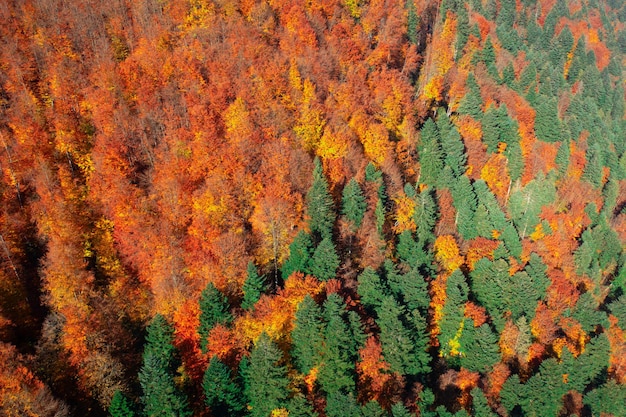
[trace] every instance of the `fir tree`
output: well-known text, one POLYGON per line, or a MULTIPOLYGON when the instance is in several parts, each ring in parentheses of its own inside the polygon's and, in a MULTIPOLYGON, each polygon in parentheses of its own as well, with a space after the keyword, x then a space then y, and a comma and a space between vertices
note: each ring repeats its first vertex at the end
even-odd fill
POLYGON ((332 232, 335 220, 334 207, 333 199, 329 192, 327 181, 323 173, 322 166, 318 158, 316 158, 313 174, 313 182, 306 196, 307 208, 307 212, 309 219, 309 226, 312 233, 316 233, 323 239, 332 237, 332 232))
POLYGON ((133 417, 136 415, 134 405, 122 392, 116 391, 111 401, 109 408, 109 413, 111 417, 133 417))
POLYGON ((301 230, 298 233, 289 247, 289 257, 283 264, 281 271, 283 278, 286 279, 294 272, 301 272, 305 274, 310 273, 309 269, 312 253, 312 243, 311 236, 307 233, 301 230))
POLYGON ((310 295, 307 295, 299 305, 295 315, 294 327, 291 334, 292 342, 292 355, 297 368, 302 374, 308 374, 312 368, 318 366, 321 361, 324 341, 323 337, 324 327, 321 310, 320 308, 310 295))
POLYGON ((266 290, 266 284, 263 276, 259 275, 256 267, 253 262, 249 262, 247 269, 247 277, 242 288, 244 296, 242 302, 241 307, 248 310, 252 308, 266 290))
POLYGON ((472 389, 471 394, 473 399, 472 406, 473 415, 483 417, 496 417, 497 415, 490 407, 484 394, 478 387, 472 389))
POLYGON ((286 401, 289 395, 287 369, 281 364, 282 358, 282 353, 276 346, 266 333, 262 333, 256 342, 251 352, 245 378, 247 382, 245 390, 251 417, 266 417, 270 415, 273 410, 281 408, 286 401))
POLYGON ((199 303, 200 311, 200 325, 198 331, 200 338, 200 345, 203 352, 206 352, 208 335, 212 328, 217 324, 229 324, 232 320, 232 316, 229 310, 229 303, 225 296, 215 287, 213 283, 209 283, 203 291, 201 295, 199 303))
POLYGON ((463 114, 467 114, 480 121, 482 117, 482 109, 483 101, 480 93, 480 89, 473 75, 469 74, 466 84, 469 90, 460 102, 457 112, 463 114))
POLYGON ((243 405, 241 401, 242 389, 234 381, 230 370, 226 365, 215 356, 213 356, 204 374, 202 385, 206 404, 214 415, 225 416, 235 416, 240 415, 243 409, 243 405))
POLYGON ((325 281, 335 277, 336 275, 336 271, 340 264, 340 260, 335 249, 335 246, 330 238, 324 238, 320 243, 316 249, 311 260, 310 267, 310 272, 321 280, 325 281))
POLYGON ((144 405, 144 415, 152 417, 185 417, 191 415, 185 396, 176 386, 174 382, 175 372, 175 349, 172 343, 173 339, 173 329, 163 316, 157 314, 147 329, 146 344, 143 356, 143 364, 138 377, 143 393, 142 401, 144 405))
POLYGON ((429 118, 423 126, 421 131, 420 142, 418 146, 418 151, 421 168, 420 175, 420 182, 429 186, 434 187, 438 184, 438 178, 443 168, 443 154, 441 148, 439 134, 437 127, 433 121, 429 118))
POLYGON ((343 190, 342 205, 342 213, 354 226, 357 230, 361 225, 367 206, 365 198, 359 185, 353 177, 343 190))
POLYGON ((379 275, 372 268, 366 267, 358 277, 358 293, 361 299, 361 303, 370 311, 377 310, 380 306, 386 295, 389 291, 388 290, 381 280, 379 275))

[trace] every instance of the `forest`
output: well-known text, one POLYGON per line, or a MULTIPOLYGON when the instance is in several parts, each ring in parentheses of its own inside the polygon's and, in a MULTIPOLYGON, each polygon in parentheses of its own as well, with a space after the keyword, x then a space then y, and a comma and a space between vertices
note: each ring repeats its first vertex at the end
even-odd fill
POLYGON ((439 417, 626 416, 626 2, 619 0, 1 0, 0 17, 0 415, 10 417, 245 417, 439 417))

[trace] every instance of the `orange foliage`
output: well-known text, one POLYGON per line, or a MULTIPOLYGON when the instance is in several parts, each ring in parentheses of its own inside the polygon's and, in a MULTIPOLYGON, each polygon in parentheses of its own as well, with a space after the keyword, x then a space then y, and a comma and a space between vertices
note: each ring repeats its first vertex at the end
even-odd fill
POLYGON ((520 335, 520 332, 518 328, 514 323, 509 320, 506 321, 505 327, 500 336, 499 344, 502 355, 504 360, 510 360, 518 355, 517 350, 518 339, 520 335))
POLYGON ((468 300, 465 305, 464 317, 472 319, 474 323, 474 327, 479 327, 487 321, 488 317, 487 313, 485 308, 474 303, 468 300))
POLYGON ((284 288, 279 289, 275 295, 263 295, 257 303, 253 312, 249 312, 237 318, 234 324, 235 333, 241 346, 245 347, 254 341, 264 332, 277 341, 291 333, 295 312, 298 305, 307 294, 314 296, 322 291, 325 286, 315 278, 298 273, 293 273, 285 282, 284 288))
POLYGON ((543 25, 547 16, 554 6, 558 0, 546 0, 541 2, 540 7, 541 5, 541 13, 537 20, 540 25, 543 25))
POLYGON ((530 324, 533 336, 543 345, 550 345, 555 340, 558 329, 557 325, 555 323, 556 314, 547 308, 546 303, 540 302, 537 307, 535 316, 530 324))
POLYGON ((508 378, 511 373, 509 368, 504 362, 499 362, 488 375, 487 394, 487 398, 492 402, 496 402, 499 398, 499 394, 504 384, 508 378))
POLYGON ((364 387, 367 387, 370 392, 371 398, 378 401, 386 385, 391 378, 391 374, 389 373, 390 365, 386 362, 382 356, 382 349, 378 340, 371 335, 366 341, 365 345, 359 352, 360 361, 356 365, 359 383, 364 387))
POLYGON ((234 331, 221 324, 217 324, 211 329, 207 338, 207 358, 210 358, 215 355, 221 360, 226 363, 232 365, 235 360, 239 358, 239 347, 237 339, 239 335, 235 335, 234 331))
POLYGON ((503 204, 506 200, 511 182, 509 177, 507 165, 508 162, 506 157, 500 153, 496 153, 491 156, 481 170, 481 178, 485 181, 500 203, 503 204))
POLYGON ((609 319, 610 325, 608 333, 609 343, 610 341, 611 351, 609 371, 613 374, 618 382, 622 384, 626 384, 626 331, 624 331, 622 327, 626 327, 625 323, 618 323, 618 319, 614 316, 610 314, 609 319))
POLYGON ((431 283, 430 289, 431 301, 430 306, 433 311, 431 331, 431 343, 438 345, 438 340, 436 337, 440 332, 439 324, 443 316, 443 309, 446 299, 446 288, 447 280, 449 275, 445 273, 440 273, 431 283))
POLYGON ((406 230, 415 231, 416 229, 416 225, 413 219, 416 205, 415 201, 404 195, 402 195, 394 199, 396 206, 396 213, 395 217, 394 230, 396 234, 399 234, 406 230))
POLYGON ((440 216, 437 222, 436 229, 436 234, 451 234, 456 232, 456 211, 453 205, 453 200, 449 189, 438 189, 436 191, 438 202, 440 209, 440 216))
POLYGON ((441 235, 443 236, 438 236, 434 244, 435 257, 438 262, 442 265, 443 269, 449 272, 452 272, 460 267, 464 263, 464 259, 460 254, 458 246, 453 236, 449 235, 441 235))
POLYGON ((487 257, 493 261, 493 252, 500 244, 500 242, 496 240, 491 240, 483 237, 479 237, 469 242, 470 245, 466 255, 467 263, 470 270, 473 270, 476 263, 482 258, 487 257))
POLYGON ((174 341, 174 345, 180 353, 186 371, 195 382, 201 381, 206 365, 206 360, 199 347, 200 343, 200 338, 197 332, 200 323, 199 318, 200 314, 198 301, 194 299, 189 299, 174 313, 174 326, 175 330, 174 341))
POLYGON ((470 371, 464 368, 460 368, 462 369, 457 373, 455 384, 461 391, 461 395, 459 399, 459 403, 464 407, 467 407, 471 401, 471 397, 470 392, 473 388, 477 386, 480 378, 480 373, 470 371))
POLYGON ((465 115, 455 121, 465 145, 467 158, 467 175, 472 179, 476 180, 480 178, 481 171, 487 160, 487 147, 482 141, 482 128, 481 124, 470 116, 465 115))
POLYGON ((479 28, 481 39, 484 42, 489 34, 495 29, 495 23, 490 21, 480 14, 474 11, 471 15, 471 21, 476 22, 479 28))

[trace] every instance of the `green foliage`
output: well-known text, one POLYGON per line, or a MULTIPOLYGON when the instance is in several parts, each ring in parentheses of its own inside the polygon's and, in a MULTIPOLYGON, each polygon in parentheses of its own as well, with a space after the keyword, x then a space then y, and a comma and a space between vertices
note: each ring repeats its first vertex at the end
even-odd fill
POLYGON ((202 351, 206 353, 207 343, 207 338, 212 328, 217 324, 226 324, 232 322, 232 316, 229 310, 229 303, 225 296, 215 287, 213 283, 209 283, 202 292, 199 302, 200 312, 200 324, 198 330, 200 337, 200 343, 202 351))
POLYGON ((544 177, 540 174, 536 179, 530 182, 523 188, 517 191, 512 192, 509 201, 509 213, 518 232, 520 237, 524 238, 533 232, 540 221, 539 216, 543 207, 553 202, 556 197, 556 188, 553 181, 544 177))
POLYGON ((309 266, 313 252, 312 248, 313 246, 311 236, 307 233, 301 230, 298 233, 289 247, 289 258, 284 263, 281 270, 282 275, 284 279, 288 278, 293 272, 301 272, 306 274, 309 273, 309 266))
POLYGON ((472 184, 466 175, 460 175, 452 184, 450 189, 453 200, 453 204, 457 212, 457 217, 456 219, 458 231, 465 240, 470 240, 477 237, 477 232, 474 218, 474 214, 477 208, 478 201, 472 184))
POLYGON ((575 319, 581 324, 583 330, 587 333, 595 331, 598 326, 602 326, 604 328, 608 328, 609 324, 607 316, 604 311, 599 310, 599 303, 589 291, 581 295, 578 300, 574 309, 572 316, 575 319))
POLYGON ((472 406, 472 415, 476 416, 485 417, 496 417, 497 415, 490 407, 484 394, 478 387, 472 389, 471 394, 473 399, 472 406))
POLYGON ((609 380, 607 383, 587 393, 584 398, 584 403, 591 408, 592 415, 597 416, 606 415, 619 416, 624 414, 624 404, 626 404, 626 385, 618 384, 613 380, 609 380))
POLYGON ((560 120, 557 113, 557 103, 555 99, 545 97, 540 100, 540 105, 536 108, 535 129, 536 135, 538 139, 548 142, 558 142, 562 140, 561 133, 562 129, 560 120))
POLYGON ((304 374, 308 374, 312 368, 316 366, 321 362, 323 349, 324 324, 322 320, 322 313, 320 308, 310 295, 307 295, 299 305, 295 315, 294 328, 291 333, 292 343, 292 353, 297 369, 304 374))
POLYGON ((143 355, 143 364, 140 370, 138 378, 143 391, 142 401, 144 405, 144 415, 152 417, 183 417, 191 415, 185 396, 176 386, 174 381, 176 364, 175 359, 175 349, 172 343, 173 339, 173 328, 162 315, 157 314, 147 328, 146 343, 143 355))
POLYGON ((242 308, 247 309, 251 309, 256 303, 267 289, 264 277, 259 275, 255 265, 250 261, 247 268, 247 277, 242 288, 244 296, 241 305, 242 308))
POLYGON ((407 36, 409 40, 412 44, 417 45, 418 41, 418 33, 419 17, 417 14, 413 0, 406 0, 407 18, 407 36))
POLYGON ((469 74, 466 84, 469 91, 466 94, 461 101, 458 108, 458 113, 467 114, 480 121, 483 113, 482 110, 483 101, 480 93, 480 89, 473 75, 469 74))
POLYGON ((332 232, 335 220, 334 203, 329 191, 328 184, 323 172, 322 166, 318 158, 316 158, 313 174, 313 182, 306 196, 307 210, 307 214, 309 218, 309 227, 312 233, 318 235, 323 239, 332 237, 332 232))
POLYGON ((452 354, 459 355, 459 338, 464 325, 464 312, 469 290, 463 273, 457 268, 447 280, 446 299, 442 312, 442 318, 439 324, 440 332, 438 336, 441 355, 447 357, 452 354))
POLYGON ((391 410, 391 416, 394 417, 411 417, 412 415, 408 409, 401 403, 396 403, 392 405, 391 410))
POLYGON ((245 387, 245 393, 248 400, 248 405, 251 417, 267 417, 275 409, 281 408, 286 401, 289 395, 289 381, 287 377, 287 369, 282 363, 282 353, 266 333, 262 333, 256 342, 250 354, 249 365, 247 366, 245 379, 247 383, 245 387))
POLYGON ((358 351, 365 340, 359 323, 355 321, 355 316, 347 313, 343 301, 339 295, 334 293, 329 295, 324 305, 324 310, 323 314, 326 324, 324 336, 325 341, 323 355, 323 361, 319 369, 318 378, 321 389, 327 393, 353 393, 355 389, 355 363, 358 356, 358 351))
POLYGON ((467 157, 465 153, 465 147, 458 131, 452 123, 444 111, 440 111, 438 115, 437 122, 436 124, 439 130, 441 139, 441 147, 444 155, 444 164, 450 167, 455 177, 462 175, 466 169, 466 165, 467 157))
POLYGON ((438 128, 432 119, 428 119, 421 129, 420 141, 418 145, 418 151, 420 164, 421 168, 420 173, 420 182, 434 188, 438 183, 438 179, 443 168, 443 153, 441 147, 438 128))
POLYGON ((361 303, 370 311, 378 310, 386 296, 388 290, 381 280, 379 275, 372 268, 366 267, 358 277, 358 293, 361 299, 361 303))
POLYGON ((330 392, 327 397, 326 412, 326 417, 363 417, 361 409, 352 393, 345 393, 338 391, 334 392, 330 392))
POLYGON ((233 379, 230 369, 214 355, 210 361, 203 378, 202 386, 205 398, 205 403, 214 415, 227 416, 235 416, 240 415, 243 409, 243 405, 241 401, 242 393, 242 389, 233 379))
POLYGON ((403 275, 397 272, 395 266, 391 260, 386 260, 384 264, 385 268, 387 282, 392 292, 401 305, 405 305, 409 312, 417 309, 420 313, 425 316, 427 312, 430 303, 430 299, 428 291, 428 284, 419 272, 417 268, 413 268, 403 275))
POLYGON ((352 178, 345 187, 343 191, 342 204, 342 214, 357 228, 359 228, 362 222, 367 206, 366 200, 360 187, 356 180, 352 178))
POLYGON ((111 417, 132 417, 136 416, 134 404, 120 391, 116 391, 112 399, 108 410, 111 417))
POLYGON ((466 319, 459 342, 461 354, 459 361, 461 366, 471 371, 484 372, 489 372, 495 364, 499 362, 500 358, 498 339, 498 335, 492 331, 488 324, 484 324, 476 329, 472 320, 466 319))
POLYGON ((290 417, 317 417, 317 415, 309 403, 307 402, 305 397, 301 394, 297 394, 292 398, 288 401, 287 408, 290 417))
POLYGON ((310 265, 310 272, 321 280, 325 281, 336 276, 336 271, 340 264, 340 260, 333 243, 330 238, 324 238, 319 244, 314 253, 310 265))
POLYGON ((390 364, 392 372, 396 372, 402 375, 415 375, 427 373, 430 369, 428 356, 426 352, 428 341, 426 333, 426 323, 420 316, 415 319, 421 321, 416 328, 412 329, 403 324, 408 320, 402 307, 397 304, 393 297, 387 296, 382 301, 377 310, 378 316, 377 323, 380 328, 380 339, 384 358, 390 364))

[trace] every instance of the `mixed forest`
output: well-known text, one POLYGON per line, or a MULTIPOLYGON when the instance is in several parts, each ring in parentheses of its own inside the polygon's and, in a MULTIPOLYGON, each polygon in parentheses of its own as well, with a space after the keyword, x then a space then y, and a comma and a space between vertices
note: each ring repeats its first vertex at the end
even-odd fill
POLYGON ((626 416, 626 3, 621 0, 87 0, 0 0, 0 416, 432 417, 437 416, 626 416))

